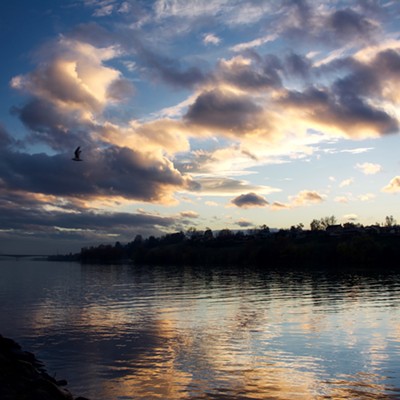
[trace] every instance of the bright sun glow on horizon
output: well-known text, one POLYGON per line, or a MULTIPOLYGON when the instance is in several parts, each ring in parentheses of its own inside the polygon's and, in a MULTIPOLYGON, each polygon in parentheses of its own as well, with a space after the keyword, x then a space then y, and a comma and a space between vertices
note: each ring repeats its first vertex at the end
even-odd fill
POLYGON ((129 242, 137 235, 160 235, 193 227, 200 229, 251 229, 265 224, 272 228, 285 228, 302 223, 306 228, 313 219, 334 215, 340 224, 350 221, 367 225, 385 221, 386 214, 397 218, 400 187, 399 127, 400 3, 391 1, 369 2, 335 0, 254 2, 249 0, 202 0, 189 3, 185 0, 118 0, 36 1, 34 6, 26 0, 6 6, 2 13, 0 38, 3 51, 0 121, 0 253, 78 251, 80 247, 113 241, 129 242), (71 161, 75 147, 81 146, 83 163, 71 161))

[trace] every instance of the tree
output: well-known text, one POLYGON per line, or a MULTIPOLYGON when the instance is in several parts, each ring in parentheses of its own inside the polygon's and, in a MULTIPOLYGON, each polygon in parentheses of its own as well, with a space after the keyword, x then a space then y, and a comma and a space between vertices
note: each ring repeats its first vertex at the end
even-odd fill
POLYGON ((312 231, 322 230, 323 228, 320 221, 321 220, 313 219, 310 224, 310 227, 312 231))
POLYGON ((142 235, 138 234, 135 236, 134 243, 136 245, 141 245, 143 243, 143 239, 142 235))
POLYGON ((204 232, 204 239, 209 240, 213 239, 213 233, 211 229, 207 227, 206 228, 204 232))
POLYGON ((227 228, 223 228, 225 229, 220 230, 218 234, 218 238, 223 239, 229 238, 233 237, 233 234, 231 230, 227 228))
POLYGON ((326 230, 326 228, 332 225, 334 225, 338 222, 337 221, 334 215, 330 216, 328 216, 323 218, 322 217, 320 221, 323 228, 324 229, 326 230))
POLYGON ((321 218, 320 220, 315 219, 314 218, 310 224, 311 230, 326 230, 327 227, 333 225, 335 225, 337 221, 336 222, 336 217, 332 215, 333 216, 329 216, 321 218))
POLYGON ((390 216, 386 216, 385 221, 385 226, 388 227, 392 227, 396 226, 397 222, 391 214, 390 216))
POLYGON ((262 231, 264 233, 270 233, 270 231, 269 227, 265 224, 264 224, 260 226, 260 231, 262 231))
POLYGON ((187 230, 186 234, 188 238, 189 237, 192 240, 194 240, 201 237, 203 233, 200 231, 198 231, 195 227, 191 227, 187 230))

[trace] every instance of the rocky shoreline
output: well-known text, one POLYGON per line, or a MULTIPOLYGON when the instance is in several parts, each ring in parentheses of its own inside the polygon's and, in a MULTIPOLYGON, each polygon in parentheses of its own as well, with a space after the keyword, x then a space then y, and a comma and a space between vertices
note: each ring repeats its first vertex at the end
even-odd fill
POLYGON ((43 363, 36 358, 35 355, 27 351, 22 350, 21 346, 13 340, 0 335, 0 399, 5 400, 89 400, 83 397, 74 397, 69 390, 64 387, 68 384, 65 380, 57 380, 50 376, 46 371, 43 363))

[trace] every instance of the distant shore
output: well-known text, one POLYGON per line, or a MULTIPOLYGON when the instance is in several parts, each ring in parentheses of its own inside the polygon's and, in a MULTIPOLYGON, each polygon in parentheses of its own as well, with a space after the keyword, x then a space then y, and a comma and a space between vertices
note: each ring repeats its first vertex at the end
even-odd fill
POLYGON ((152 236, 144 240, 139 234, 132 242, 125 244, 117 243, 81 249, 81 253, 65 255, 50 256, 48 260, 67 261, 77 261, 83 263, 114 263, 131 262, 138 265, 160 265, 251 266, 266 268, 287 267, 297 267, 308 268, 317 267, 348 268, 375 268, 396 269, 400 242, 400 226, 386 227, 372 226, 364 227, 333 225, 323 230, 304 230, 298 227, 271 232, 266 228, 251 231, 247 233, 224 230, 215 235, 210 230, 202 231, 193 231, 188 234, 180 232, 170 234, 157 238, 152 236))
POLYGON ((37 359, 34 354, 27 351, 23 351, 20 345, 13 340, 0 335, 0 398, 3 400, 14 400, 18 399, 25 400, 88 400, 87 398, 81 397, 74 397, 65 387, 68 383, 64 380, 56 380, 47 373, 42 362, 37 359))

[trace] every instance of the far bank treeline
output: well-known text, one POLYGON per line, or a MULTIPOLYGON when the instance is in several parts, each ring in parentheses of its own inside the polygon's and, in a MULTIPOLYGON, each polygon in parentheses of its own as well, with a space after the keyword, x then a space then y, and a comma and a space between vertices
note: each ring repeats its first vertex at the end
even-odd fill
POLYGON ((139 235, 131 242, 126 244, 102 245, 96 247, 82 248, 79 254, 64 256, 51 256, 52 260, 75 260, 84 263, 110 263, 131 261, 136 264, 152 265, 253 266, 265 267, 294 266, 330 266, 343 267, 347 266, 368 267, 377 267, 385 269, 398 269, 400 250, 400 227, 392 216, 386 218, 386 223, 366 226, 349 223, 339 226, 333 216, 311 221, 309 231, 301 224, 288 229, 271 232, 266 225, 245 232, 241 231, 236 232, 226 229, 213 233, 211 229, 199 230, 192 228, 188 231, 168 234, 161 237, 152 236, 145 238, 139 235))

